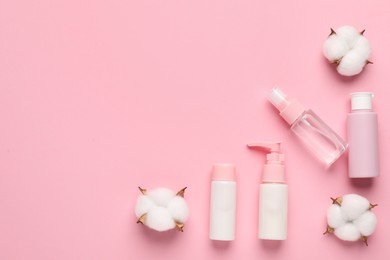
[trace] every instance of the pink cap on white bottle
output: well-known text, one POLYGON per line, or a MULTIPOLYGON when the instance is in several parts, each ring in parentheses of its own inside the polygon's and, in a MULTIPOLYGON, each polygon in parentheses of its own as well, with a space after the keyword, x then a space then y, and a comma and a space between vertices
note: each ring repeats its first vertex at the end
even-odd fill
POLYGON ((235 168, 234 164, 226 163, 217 163, 213 165, 213 169, 211 177, 212 180, 219 181, 235 181, 236 178, 235 173, 235 168))
POLYGON ((235 239, 235 230, 236 208, 236 184, 235 167, 233 164, 225 163, 214 164, 211 176, 210 206, 210 219, 209 238, 212 240, 227 241, 231 241, 235 239))

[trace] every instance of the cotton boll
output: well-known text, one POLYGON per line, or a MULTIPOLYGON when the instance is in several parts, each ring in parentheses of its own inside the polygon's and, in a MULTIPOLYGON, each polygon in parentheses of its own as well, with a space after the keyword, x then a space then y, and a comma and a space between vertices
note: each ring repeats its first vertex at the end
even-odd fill
POLYGON ((346 220, 351 221, 358 218, 364 212, 369 209, 370 205, 369 201, 365 198, 359 195, 355 194, 347 194, 349 195, 345 195, 342 197, 342 201, 341 208, 343 216, 346 220))
POLYGON ((350 51, 341 59, 337 67, 337 71, 342 75, 347 76, 353 76, 359 74, 363 69, 367 62, 366 60, 361 58, 361 54, 359 52, 355 51, 350 51))
POLYGON ((182 231, 185 223, 189 215, 188 207, 184 198, 185 187, 176 193, 169 189, 165 188, 158 188, 150 191, 139 187, 142 195, 138 196, 135 209, 135 213, 138 218, 137 223, 141 223, 148 227, 157 231, 165 231, 176 227, 178 230, 182 231))
POLYGON ((135 213, 138 218, 145 214, 153 207, 154 207, 154 202, 148 197, 144 195, 142 195, 138 197, 136 202, 135 213))
POLYGON ((335 31, 336 35, 337 35, 344 41, 345 41, 349 48, 353 48, 360 34, 354 27, 347 25, 339 28, 335 31))
POLYGON ((148 213, 146 219, 145 225, 157 231, 166 231, 172 229, 176 226, 175 222, 172 217, 170 213, 166 208, 157 206, 159 207, 153 207, 148 213))
POLYGON ((339 227, 340 228, 335 229, 335 235, 340 239, 346 241, 356 241, 360 239, 361 235, 359 231, 355 225, 351 223, 348 223, 344 225, 339 227))
POLYGON ((175 192, 172 191, 172 190, 165 188, 158 188, 147 192, 147 194, 151 200, 153 200, 156 205, 166 207, 172 198, 175 197, 175 192))
POLYGON ((327 212, 327 216, 328 226, 330 226, 332 228, 337 228, 341 226, 346 224, 346 220, 343 217, 341 213, 341 208, 340 206, 336 204, 331 204, 333 205, 330 205, 327 212))
POLYGON ((168 211, 169 211, 172 217, 175 220, 180 223, 184 223, 187 220, 189 213, 188 207, 183 197, 175 196, 169 203, 167 207, 168 211))
POLYGON ((328 39, 324 42, 323 49, 323 53, 326 58, 330 61, 334 62, 340 59, 345 55, 348 53, 349 49, 348 44, 342 39, 336 35, 332 35, 328 37, 328 39))
POLYGON ((336 199, 332 198, 333 204, 327 209, 327 228, 325 234, 333 233, 340 239, 348 241, 355 241, 360 238, 368 246, 368 237, 374 232, 377 221, 376 217, 372 210, 376 205, 371 204, 366 198, 356 194, 348 194, 341 197, 337 197, 336 199))
POLYGON ((377 221, 376 215, 371 211, 366 211, 357 219, 353 221, 353 223, 357 228, 362 235, 365 236, 369 236, 374 232, 376 227, 377 221))
POLYGON ((323 55, 332 63, 337 64, 337 69, 338 73, 344 76, 353 76, 359 74, 368 63, 371 53, 371 47, 369 42, 363 34, 364 31, 359 32, 351 26, 344 26, 335 30, 332 29, 330 34, 323 44, 323 55))

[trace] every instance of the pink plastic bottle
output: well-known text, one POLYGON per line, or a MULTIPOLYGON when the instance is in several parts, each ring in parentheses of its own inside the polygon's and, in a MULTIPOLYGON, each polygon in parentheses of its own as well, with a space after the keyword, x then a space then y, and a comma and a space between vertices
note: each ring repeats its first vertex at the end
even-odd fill
POLYGON ((351 112, 348 116, 349 155, 349 178, 369 178, 379 176, 378 126, 377 119, 377 113, 372 110, 372 102, 373 94, 369 92, 357 92, 351 94, 351 112))

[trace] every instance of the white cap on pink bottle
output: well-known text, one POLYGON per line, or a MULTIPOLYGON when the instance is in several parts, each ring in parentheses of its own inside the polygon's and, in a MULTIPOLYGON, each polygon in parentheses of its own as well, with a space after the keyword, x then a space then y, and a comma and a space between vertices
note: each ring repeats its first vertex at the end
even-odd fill
POLYGON ((359 110, 372 110, 372 98, 375 96, 370 92, 354 92, 356 93, 351 93, 351 107, 352 111, 359 110))

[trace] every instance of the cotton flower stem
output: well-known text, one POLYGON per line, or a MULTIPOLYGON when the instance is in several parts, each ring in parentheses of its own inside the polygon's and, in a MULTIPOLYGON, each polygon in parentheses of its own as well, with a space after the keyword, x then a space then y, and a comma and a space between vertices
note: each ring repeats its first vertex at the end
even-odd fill
POLYGON ((379 205, 377 204, 372 204, 370 203, 369 209, 371 210, 373 208, 379 205))
POLYGON ((366 246, 368 246, 368 237, 366 236, 361 236, 361 240, 363 241, 366 246))
POLYGON ((332 198, 331 199, 333 202, 333 204, 337 204, 337 205, 341 206, 342 202, 342 197, 337 197, 336 199, 332 198))
POLYGON ((175 222, 176 226, 177 229, 182 232, 184 231, 183 228, 184 228, 184 224, 183 223, 175 222))
POLYGON ((334 228, 333 228, 328 225, 326 230, 323 234, 323 235, 330 234, 334 232, 334 228))
POLYGON ((138 188, 143 195, 145 195, 147 191, 147 189, 141 188, 139 185, 138 188))
POLYGON ((331 33, 328 35, 330 36, 334 34, 336 34, 336 32, 331 28, 330 27, 331 33))
POLYGON ((139 223, 144 224, 146 220, 146 215, 148 214, 144 213, 146 214, 141 215, 137 221, 136 223, 138 224, 139 223))
POLYGON ((366 64, 373 64, 373 62, 372 62, 368 60, 367 59, 366 64))
POLYGON ((340 58, 340 59, 332 61, 331 63, 338 65, 340 64, 342 58, 340 58))
POLYGON ((363 35, 365 31, 365 29, 361 31, 360 34, 363 35))
POLYGON ((184 198, 184 194, 186 189, 188 188, 186 187, 183 188, 177 192, 176 196, 179 196, 184 198))

